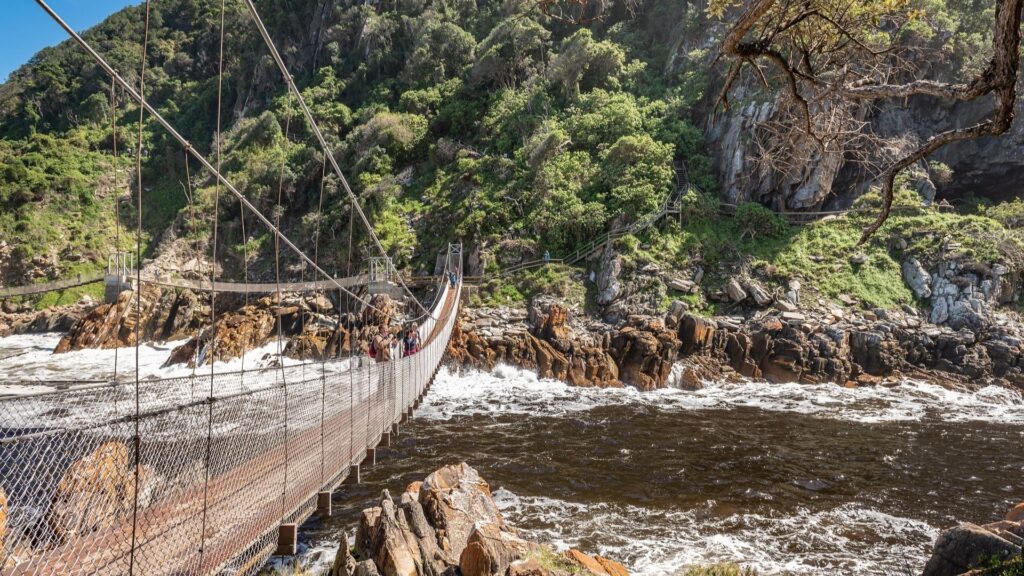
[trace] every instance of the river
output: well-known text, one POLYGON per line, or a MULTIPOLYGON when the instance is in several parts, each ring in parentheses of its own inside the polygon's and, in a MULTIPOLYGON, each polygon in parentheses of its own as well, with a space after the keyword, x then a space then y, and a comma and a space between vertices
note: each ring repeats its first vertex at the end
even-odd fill
MULTIPOLYGON (((327 520, 312 519, 303 527, 301 563, 312 568, 324 567, 333 556, 341 529, 353 527, 361 509, 372 504, 384 487, 395 493, 444 464, 467 461, 489 481, 505 517, 531 539, 616 558, 638 575, 680 574, 687 565, 732 560, 758 569, 761 574, 918 574, 940 529, 962 520, 986 522, 1000 518, 1010 506, 1024 498, 1024 397, 999 387, 964 393, 913 381, 893 387, 846 389, 832 385, 711 384, 697 393, 671 389, 650 393, 574 388, 505 366, 492 373, 441 371, 423 405, 390 448, 381 448, 376 465, 363 471, 363 485, 345 486, 334 497, 335 515, 327 520)), ((112 351, 74 353, 58 361, 45 355, 54 336, 0 339, 0 381, 64 373, 100 377, 112 351)), ((163 358, 163 346, 142 349, 147 373, 161 373, 153 362, 163 358)), ((122 362, 122 369, 134 369, 134 351, 121 350, 122 362)))

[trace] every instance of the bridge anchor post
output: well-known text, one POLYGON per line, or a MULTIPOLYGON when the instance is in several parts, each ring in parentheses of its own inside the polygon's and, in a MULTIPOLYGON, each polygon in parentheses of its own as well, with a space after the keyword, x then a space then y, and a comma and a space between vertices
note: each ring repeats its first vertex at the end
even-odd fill
POLYGON ((317 505, 316 512, 321 517, 332 517, 332 498, 331 500, 332 493, 328 491, 322 491, 317 493, 317 505))
POLYGON ((391 444, 391 433, 389 432, 384 432, 382 435, 381 443, 380 444, 388 448, 391 444))
POLYGON ((278 536, 278 546, 274 555, 284 555, 288 556, 295 555, 297 550, 297 524, 293 523, 280 524, 278 536))
POLYGON ((349 474, 347 479, 350 483, 357 484, 361 484, 360 468, 360 464, 351 465, 349 474))
POLYGON ((376 464, 376 448, 368 448, 367 450, 366 459, 370 462, 371 466, 376 464))

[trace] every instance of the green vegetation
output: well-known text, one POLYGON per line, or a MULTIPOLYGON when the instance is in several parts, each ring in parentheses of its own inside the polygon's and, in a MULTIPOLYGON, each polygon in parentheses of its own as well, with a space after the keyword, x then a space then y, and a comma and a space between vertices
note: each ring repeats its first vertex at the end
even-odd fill
POLYGON ((591 572, 576 564, 547 546, 542 546, 538 552, 531 553, 526 560, 535 560, 543 569, 558 573, 583 576, 591 572))
MULTIPOLYGON (((891 306, 913 300, 899 279, 899 264, 905 256, 932 258, 953 240, 965 256, 986 262, 1020 258, 1024 201, 979 206, 976 214, 962 216, 920 207, 908 192, 899 196, 897 213, 865 247, 856 244, 878 198, 864 197, 858 204, 868 211, 806 226, 792 226, 759 204, 742 204, 731 219, 720 216, 714 175, 700 126, 706 118, 709 86, 708 18, 705 12, 682 0, 647 0, 629 7, 615 6, 584 26, 547 17, 534 3, 401 2, 384 7, 355 3, 331 4, 303 0, 287 4, 260 2, 262 14, 274 38, 316 38, 288 46, 287 61, 381 241, 399 266, 418 272, 432 271, 438 251, 453 238, 481 251, 491 270, 519 261, 566 254, 606 231, 650 215, 679 190, 678 174, 694 185, 681 198, 682 214, 621 243, 627 265, 635 269, 650 261, 675 269, 701 263, 712 286, 723 279, 717 270, 750 266, 776 279, 800 278, 829 298, 848 292, 870 305, 891 306)), ((228 3, 220 158, 215 144, 220 3, 213 0, 170 0, 152 6, 146 89, 152 103, 264 213, 279 219, 289 235, 330 270, 344 271, 351 259, 357 269, 372 251, 366 231, 348 208, 347 195, 325 161, 241 6, 228 3), (315 218, 323 190, 323 218, 315 218)), ((120 93, 112 110, 109 83, 77 46, 65 43, 42 51, 0 88, 0 237, 14 244, 18 260, 49 254, 59 257, 58 277, 101 266, 114 246, 116 196, 123 230, 135 229, 134 150, 139 110, 120 93), (116 123, 120 157, 114 162, 111 115, 116 123)), ((228 276, 239 278, 246 255, 252 275, 269 274, 274 243, 262 225, 193 161, 186 166, 183 150, 149 119, 143 129, 143 246, 150 257, 158 238, 178 237, 207 252, 217 212, 218 252, 228 276)), ((980 61, 989 9, 954 0, 913 3, 925 15, 908 32, 907 42, 944 52, 966 69, 980 61)), ((586 304, 581 271, 552 266, 490 281, 478 298, 493 305, 521 302, 549 290, 586 304)), ((142 10, 131 6, 84 34, 129 79, 137 78, 142 34, 142 10)), ((933 161, 928 170, 938 180, 950 175, 949 167, 933 161)), ((282 268, 295 274, 295 258, 283 253, 282 268)), ((698 296, 687 296, 694 309, 711 310, 698 296)), ((124 233, 121 247, 132 246, 135 235, 124 233)))
POLYGON ((734 218, 716 217, 717 205, 713 199, 692 193, 684 197, 683 212, 679 222, 668 222, 659 229, 651 229, 638 240, 619 242, 629 261, 637 268, 650 261, 672 268, 681 268, 700 262, 708 269, 711 286, 726 279, 714 276, 719 264, 749 263, 756 270, 781 282, 795 277, 830 299, 846 293, 873 307, 887 307, 913 302, 913 297, 902 281, 900 263, 911 256, 929 262, 948 252, 962 255, 965 259, 989 264, 997 262, 1024 264, 1024 238, 1017 229, 1001 222, 1000 218, 1012 219, 1019 202, 1002 205, 981 215, 966 215, 924 206, 911 192, 902 189, 897 197, 893 214, 880 231, 864 245, 858 245, 862 231, 874 217, 879 199, 877 193, 869 193, 858 200, 854 210, 841 217, 819 221, 803 226, 791 226, 759 205, 742 205, 734 218))
POLYGON ((581 272, 571 267, 559 264, 552 264, 522 271, 506 276, 497 276, 490 279, 482 286, 476 304, 494 307, 505 306, 524 306, 536 295, 543 294, 559 297, 569 304, 583 307, 587 301, 587 295, 581 281, 581 272))
MULTIPOLYGON (((365 4, 340 5, 328 11, 310 0, 286 7, 263 3, 262 14, 275 38, 306 37, 304 22, 315 22, 318 43, 289 56, 304 94, 341 161, 381 240, 400 266, 430 268, 437 249, 455 235, 471 245, 493 246, 513 238, 537 238, 537 245, 556 252, 572 249, 579 239, 653 212, 676 188, 674 164, 685 165, 692 181, 714 186, 700 131, 688 120, 707 83, 700 52, 666 71, 674 33, 660 18, 669 13, 697 30, 706 15, 680 1, 653 0, 651 15, 616 12, 588 27, 570 26, 547 17, 531 3, 470 4, 445 1, 432 4, 399 3, 386 10, 365 4)), ((65 43, 45 50, 14 74, 0 93, 0 156, 12 158, 0 175, 0 203, 6 208, 0 226, 26 256, 50 250, 89 250, 88 259, 99 263, 111 249, 112 206, 99 218, 112 151, 111 112, 116 116, 122 170, 130 167, 138 110, 120 94, 112 111, 108 82, 77 46, 65 43), (64 234, 72 222, 83 228, 82 234, 64 234)), ((263 46, 241 8, 230 4, 226 22, 222 170, 251 201, 268 214, 281 199, 283 224, 304 248, 312 248, 317 220, 304 217, 318 206, 323 158, 283 84, 261 56, 263 46)), ((219 4, 212 0, 174 0, 153 7, 146 90, 153 104, 215 164, 216 99, 219 4)), ((150 119, 143 130, 144 242, 174 225, 180 238, 207 239, 212 229, 213 180, 192 162, 196 224, 187 217, 184 154, 150 119)), ((142 30, 140 8, 130 7, 114 15, 84 36, 128 78, 137 76, 142 30)), ((239 204, 221 189, 219 239, 229 272, 241 264, 243 244, 256 262, 266 261, 271 248, 254 229, 241 238, 239 204)), ((333 175, 325 185, 322 256, 336 265, 348 258, 348 208, 333 175)), ((134 229, 134 176, 121 170, 121 223, 134 229)), ((366 255, 367 233, 356 226, 354 258, 366 255)))
POLYGON ((1017 555, 1013 557, 1004 559, 996 558, 992 558, 985 562, 974 572, 979 576, 1024 576, 1024 556, 1017 555))

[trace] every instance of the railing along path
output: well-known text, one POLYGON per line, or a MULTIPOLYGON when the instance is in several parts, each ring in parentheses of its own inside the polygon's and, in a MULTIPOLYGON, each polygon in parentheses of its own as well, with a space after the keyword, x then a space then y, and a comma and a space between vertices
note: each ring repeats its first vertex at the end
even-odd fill
POLYGON ((423 345, 418 353, 379 364, 364 356, 242 372, 141 381, 137 413, 134 383, 89 384, 60 391, 0 398, 0 485, 5 493, 2 574, 105 575, 169 575, 250 574, 258 570, 279 543, 279 527, 299 523, 317 508, 318 499, 338 486, 411 411, 429 385, 445 352, 458 309, 460 288, 444 281, 435 305, 422 324, 423 345), (136 414, 139 426, 138 469, 133 439, 136 414))

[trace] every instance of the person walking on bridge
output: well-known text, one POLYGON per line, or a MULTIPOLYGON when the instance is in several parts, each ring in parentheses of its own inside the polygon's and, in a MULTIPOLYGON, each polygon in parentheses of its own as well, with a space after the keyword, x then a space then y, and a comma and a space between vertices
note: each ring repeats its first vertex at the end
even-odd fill
POLYGON ((403 356, 410 356, 419 351, 419 337, 418 326, 416 322, 413 322, 407 331, 403 340, 404 347, 403 356))
POLYGON ((391 360, 391 346, 394 340, 392 336, 389 332, 386 324, 382 323, 379 327, 378 333, 372 339, 371 344, 374 348, 374 352, 373 356, 377 363, 387 362, 391 360))

